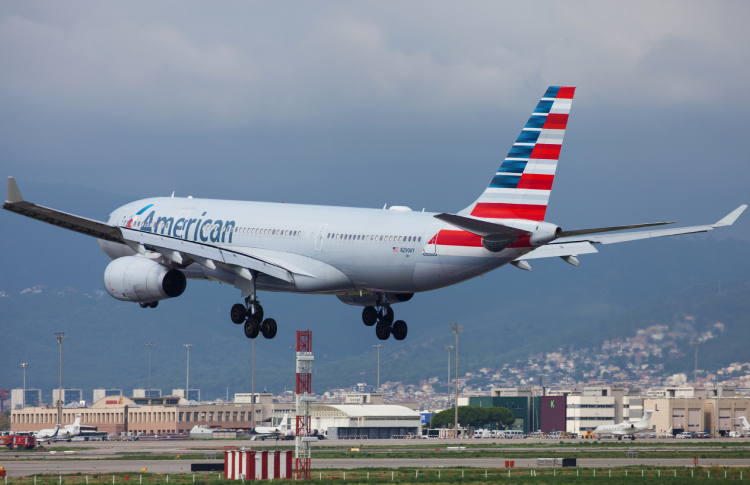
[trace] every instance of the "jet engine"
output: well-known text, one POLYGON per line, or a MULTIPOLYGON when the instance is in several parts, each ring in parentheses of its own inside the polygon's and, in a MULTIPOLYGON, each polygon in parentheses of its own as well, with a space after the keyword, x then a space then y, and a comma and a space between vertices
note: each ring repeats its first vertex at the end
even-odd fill
POLYGON ((532 232, 530 239, 530 244, 533 246, 540 246, 548 243, 560 237, 562 229, 556 225, 545 222, 540 222, 532 232))
POLYGON ((180 296, 186 288, 186 277, 181 271, 167 267, 147 258, 129 256, 116 259, 107 266, 104 273, 104 282, 106 290, 111 296, 119 300, 124 301, 143 303, 148 303, 180 296))

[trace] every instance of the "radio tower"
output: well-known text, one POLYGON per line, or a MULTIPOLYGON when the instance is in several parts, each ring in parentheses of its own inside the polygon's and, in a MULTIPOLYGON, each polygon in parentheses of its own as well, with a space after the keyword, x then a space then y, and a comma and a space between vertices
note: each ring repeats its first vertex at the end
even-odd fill
POLYGON ((310 414, 310 405, 317 400, 311 393, 311 368, 314 358, 311 351, 311 331, 297 331, 296 374, 296 441, 295 445, 296 479, 311 479, 311 454, 310 443, 316 441, 318 437, 313 437, 310 428, 311 423, 310 414))

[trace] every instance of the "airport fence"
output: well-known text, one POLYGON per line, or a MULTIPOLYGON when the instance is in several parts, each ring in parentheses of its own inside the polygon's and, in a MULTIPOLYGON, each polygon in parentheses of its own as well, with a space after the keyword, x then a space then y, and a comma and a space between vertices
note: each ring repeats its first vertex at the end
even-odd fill
MULTIPOLYGON (((611 484, 623 483, 643 485, 654 483, 683 483, 688 480, 731 480, 750 481, 750 467, 713 467, 613 468, 496 468, 488 469, 466 468, 444 469, 439 468, 325 470, 313 470, 310 482, 369 483, 397 483, 401 485, 435 483, 485 483, 489 484, 508 483, 553 483, 562 485, 586 482, 605 482, 611 484)), ((163 474, 136 473, 52 475, 40 474, 24 477, 5 477, 4 485, 165 485, 194 484, 199 485, 236 484, 238 480, 226 480, 221 472, 209 473, 163 474)), ((271 481, 293 481, 293 479, 276 479, 271 481)))

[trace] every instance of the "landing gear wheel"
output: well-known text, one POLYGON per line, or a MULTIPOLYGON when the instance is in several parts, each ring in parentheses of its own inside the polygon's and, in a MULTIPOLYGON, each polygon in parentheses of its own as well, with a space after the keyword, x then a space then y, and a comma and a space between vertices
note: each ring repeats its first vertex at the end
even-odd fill
POLYGON ((382 312, 378 314, 378 317, 380 322, 384 322, 386 325, 390 327, 394 320, 394 314, 393 310, 389 307, 386 307, 386 314, 384 315, 383 316, 382 312))
POLYGON ((157 301, 155 301, 148 304, 150 305, 147 305, 151 308, 155 308, 157 307, 159 302, 157 301))
POLYGON ((363 323, 367 326, 371 326, 376 323, 378 319, 378 315, 377 311, 374 307, 370 306, 366 306, 363 310, 362 317, 363 323))
POLYGON ((244 333, 247 338, 253 339, 257 337, 260 331, 260 325, 248 319, 245 323, 244 328, 244 333))
POLYGON ((147 303, 139 303, 140 307, 143 308, 148 308, 149 306, 149 304, 147 303))
POLYGON ((406 338, 408 330, 407 324, 402 320, 397 320, 393 325, 391 331, 395 340, 403 340, 406 338))
POLYGON ((240 324, 244 322, 246 318, 246 310, 243 304, 236 304, 232 306, 230 314, 232 322, 236 324, 240 324))
POLYGON ((274 319, 270 318, 265 320, 264 320, 260 328, 261 332, 266 339, 273 339, 277 332, 277 325, 274 319))
POLYGON ((260 326, 263 321, 264 311, 260 304, 256 303, 255 306, 255 310, 256 310, 254 314, 250 314, 250 310, 247 311, 246 317, 248 321, 252 321, 260 326))
POLYGON ((375 327, 376 335, 379 340, 386 340, 390 337, 391 331, 390 326, 383 322, 384 321, 379 321, 375 327))

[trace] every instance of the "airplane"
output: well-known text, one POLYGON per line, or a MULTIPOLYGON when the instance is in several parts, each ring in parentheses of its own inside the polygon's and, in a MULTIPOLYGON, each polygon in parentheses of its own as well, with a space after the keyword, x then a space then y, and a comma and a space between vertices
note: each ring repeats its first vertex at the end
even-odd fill
POLYGON ((45 429, 41 430, 34 435, 37 441, 41 443, 46 442, 71 440, 69 439, 79 435, 81 431, 81 413, 76 414, 76 418, 72 425, 66 425, 63 427, 58 423, 54 429, 45 429))
POLYGON ((280 439, 285 440, 294 438, 294 430, 288 429, 287 423, 288 421, 288 414, 285 414, 281 421, 281 425, 274 427, 256 427, 250 432, 252 436, 251 440, 255 440, 259 439, 264 440, 267 438, 280 439))
POLYGON ((245 336, 254 340, 259 334, 270 340, 277 334, 277 322, 265 317, 256 292, 265 291, 334 295, 345 304, 362 307, 362 322, 367 326, 374 326, 377 339, 405 339, 409 330, 405 321, 395 319, 392 305, 411 300, 415 294, 454 285, 509 264, 530 272, 532 259, 558 257, 577 267, 579 255, 599 252, 594 246, 651 238, 705 232, 731 225, 748 206, 744 204, 714 224, 602 235, 609 232, 666 225, 672 221, 570 230, 544 220, 575 89, 551 85, 546 91, 490 183, 477 200, 456 214, 419 212, 403 206, 375 209, 173 197, 157 197, 135 201, 112 211, 105 223, 24 201, 15 179, 9 176, 7 197, 3 209, 96 238, 101 248, 112 260, 103 272, 106 292, 118 300, 138 303, 142 308, 156 308, 159 301, 181 296, 189 279, 218 281, 238 288, 244 301, 231 306, 231 322, 244 325, 245 336))
POLYGON ((617 436, 618 440, 622 440, 622 436, 626 436, 635 441, 635 434, 650 429, 650 424, 651 414, 658 411, 646 410, 644 413, 643 419, 641 421, 634 423, 625 422, 612 425, 603 425, 597 426, 593 432, 595 436, 606 434, 617 436))
POLYGON ((733 418, 731 419, 737 420, 741 420, 742 424, 742 430, 746 432, 750 432, 750 421, 749 423, 745 416, 742 416, 737 418, 733 418))

